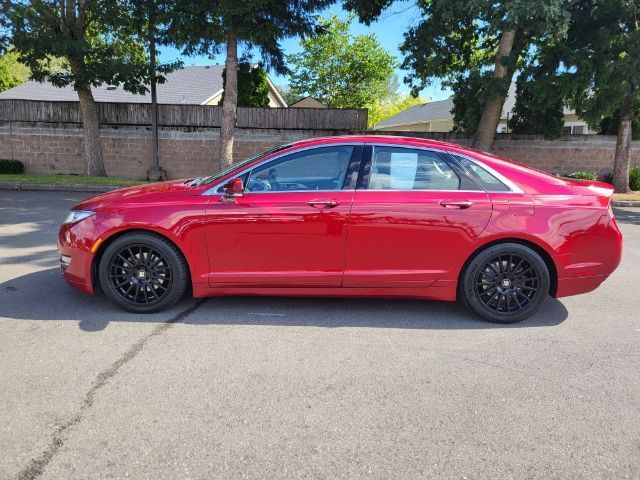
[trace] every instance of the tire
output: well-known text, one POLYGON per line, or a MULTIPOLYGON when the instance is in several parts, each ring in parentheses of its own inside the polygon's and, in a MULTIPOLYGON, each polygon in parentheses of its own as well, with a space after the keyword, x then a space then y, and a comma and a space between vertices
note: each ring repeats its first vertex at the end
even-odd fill
POLYGON ((99 264, 99 278, 101 287, 106 296, 124 310, 136 313, 151 313, 160 311, 174 305, 184 294, 188 285, 188 269, 185 259, 176 247, 161 237, 152 233, 139 232, 124 235, 116 239, 104 251, 99 264))
POLYGON ((468 263, 462 273, 460 285, 461 296, 468 307, 478 315, 491 322, 507 324, 521 321, 533 315, 545 300, 549 292, 550 282, 550 275, 546 264, 539 254, 527 246, 516 243, 503 243, 489 247, 475 255, 468 263))

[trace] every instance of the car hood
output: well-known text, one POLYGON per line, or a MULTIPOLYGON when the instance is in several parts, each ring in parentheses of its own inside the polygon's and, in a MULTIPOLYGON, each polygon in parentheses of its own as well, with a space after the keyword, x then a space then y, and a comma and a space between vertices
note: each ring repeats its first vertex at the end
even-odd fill
POLYGON ((187 185, 188 180, 179 180, 140 185, 131 187, 124 188, 101 194, 90 198, 76 205, 73 209, 93 210, 97 210, 117 204, 130 203, 143 203, 164 198, 168 198, 189 195, 199 195, 202 189, 187 185))

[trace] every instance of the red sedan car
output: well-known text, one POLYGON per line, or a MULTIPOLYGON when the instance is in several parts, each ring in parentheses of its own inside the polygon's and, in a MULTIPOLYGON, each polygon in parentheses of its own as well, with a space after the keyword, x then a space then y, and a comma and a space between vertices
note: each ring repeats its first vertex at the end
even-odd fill
POLYGON ((132 187, 97 196, 74 206, 59 231, 59 247, 63 276, 71 285, 91 294, 99 289, 123 309, 143 313, 161 310, 175 303, 190 287, 195 297, 230 295, 341 296, 401 297, 451 301, 461 298, 474 312, 491 321, 506 323, 519 321, 533 314, 548 295, 560 297, 588 292, 599 286, 619 265, 623 240, 611 208, 612 188, 608 184, 559 178, 489 155, 451 144, 406 137, 346 136, 313 139, 282 146, 247 160, 213 176, 132 187))

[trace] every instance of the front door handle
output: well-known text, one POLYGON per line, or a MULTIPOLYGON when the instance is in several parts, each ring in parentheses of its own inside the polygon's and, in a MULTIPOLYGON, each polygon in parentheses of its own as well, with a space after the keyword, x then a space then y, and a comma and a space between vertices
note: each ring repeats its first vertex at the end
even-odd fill
POLYGON ((440 205, 446 208, 454 208, 465 209, 471 207, 473 204, 473 202, 468 200, 441 200, 440 205))
POLYGON ((334 199, 313 199, 315 200, 310 200, 306 203, 311 206, 315 208, 333 208, 337 207, 340 203, 338 200, 334 199))

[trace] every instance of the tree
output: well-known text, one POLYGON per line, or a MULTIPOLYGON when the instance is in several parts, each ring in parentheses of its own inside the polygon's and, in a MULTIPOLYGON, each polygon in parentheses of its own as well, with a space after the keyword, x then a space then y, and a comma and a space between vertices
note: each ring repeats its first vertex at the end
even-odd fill
POLYGON ((30 69, 18 61, 19 53, 13 49, 0 56, 0 92, 4 91, 19 85, 27 81, 30 75, 30 69))
POLYGON ((546 82, 539 81, 535 79, 528 79, 524 77, 518 79, 516 91, 516 102, 512 117, 509 123, 509 127, 513 133, 528 134, 541 134, 547 139, 557 139, 562 135, 564 123, 564 108, 563 97, 546 82))
POLYGON ((2 23, 8 26, 12 43, 19 52, 19 60, 29 68, 33 79, 41 82, 48 81, 60 88, 71 84, 78 94, 84 134, 85 175, 106 176, 100 143, 98 109, 90 88, 102 84, 122 85, 124 89, 136 93, 143 93, 147 90, 144 85, 149 76, 143 49, 123 32, 126 22, 131 21, 128 12, 122 10, 118 3, 95 0, 68 0, 63 2, 56 0, 6 1, 2 3, 2 23), (69 63, 69 71, 57 71, 53 58, 60 58, 69 63))
POLYGON ((348 32, 352 19, 342 20, 335 16, 321 20, 322 33, 313 37, 303 39, 301 43, 302 52, 288 56, 292 71, 290 78, 290 88, 300 96, 310 95, 331 108, 362 108, 387 99, 393 91, 394 71, 397 62, 392 55, 381 47, 374 34, 353 36, 348 32))
POLYGON ((292 90, 288 84, 280 84, 282 85, 277 85, 277 89, 287 104, 287 105, 291 105, 302 99, 302 96, 296 92, 292 90))
POLYGON ((514 133, 539 134, 550 140, 562 136, 564 123, 564 107, 567 94, 566 83, 554 75, 560 65, 560 59, 553 45, 540 45, 538 49, 531 53, 519 75, 516 84, 516 100, 512 118, 508 125, 514 133))
POLYGON ((484 107, 488 100, 490 94, 487 88, 490 84, 491 73, 477 70, 473 70, 466 75, 459 75, 456 81, 450 84, 453 91, 453 105, 454 124, 453 131, 458 132, 466 132, 473 133, 477 131, 484 107))
MULTIPOLYGON (((606 135, 617 135, 620 122, 620 111, 616 110, 612 115, 602 118, 597 130, 599 134, 606 135)), ((632 122, 632 140, 640 140, 640 116, 636 116, 632 122)))
POLYGON ((158 83, 164 83, 165 79, 162 75, 182 66, 181 60, 158 65, 156 45, 165 45, 169 43, 167 29, 169 20, 175 13, 172 8, 174 3, 169 0, 109 0, 120 4, 122 9, 127 11, 130 19, 128 31, 131 37, 135 38, 138 44, 146 46, 148 53, 148 67, 149 89, 151 97, 151 117, 152 151, 146 178, 152 181, 158 181, 166 178, 166 173, 159 164, 158 151, 158 136, 157 119, 158 113, 156 88, 158 83))
POLYGON ((368 125, 370 128, 384 120, 393 116, 413 106, 426 103, 426 101, 420 97, 416 98, 409 94, 396 94, 389 98, 381 101, 377 100, 372 104, 368 106, 368 125))
MULTIPOLYGON (((579 0, 473 0, 425 0, 417 3, 423 15, 418 24, 407 31, 400 50, 406 55, 402 66, 410 72, 405 81, 413 87, 414 93, 429 85, 435 79, 445 79, 444 85, 457 86, 457 90, 469 92, 463 88, 465 80, 470 78, 475 82, 481 82, 482 108, 472 145, 480 150, 490 150, 508 91, 515 71, 520 65, 523 55, 540 42, 553 38, 562 38, 566 32, 569 18, 568 10, 579 0)), ((394 0, 345 0, 345 7, 357 13, 362 21, 369 23, 378 18, 383 10, 392 4, 394 0)))
POLYGON ((254 47, 259 51, 263 64, 267 68, 283 74, 288 72, 285 62, 285 56, 279 41, 290 37, 315 33, 316 23, 314 12, 331 4, 335 0, 203 0, 196 2, 189 0, 177 0, 176 5, 176 14, 171 23, 171 32, 176 43, 184 48, 185 55, 200 54, 212 57, 224 48, 226 49, 223 114, 220 132, 220 169, 232 164, 234 131, 237 118, 238 82, 238 45, 246 45, 250 51, 254 47))
MULTIPOLYGON (((241 62, 238 67, 238 89, 237 106, 248 107, 269 107, 269 85, 267 73, 261 65, 252 65, 248 62, 241 62)), ((224 90, 220 102, 221 106, 224 102, 224 90)), ((223 72, 223 81, 226 81, 226 69, 223 72)))
POLYGON ((640 0, 593 0, 576 5, 567 41, 557 45, 564 68, 560 71, 560 75, 571 86, 570 104, 575 107, 576 113, 596 129, 601 124, 603 117, 618 117, 617 140, 614 161, 613 184, 616 192, 628 192, 631 145, 633 133, 633 120, 640 115, 640 0))

